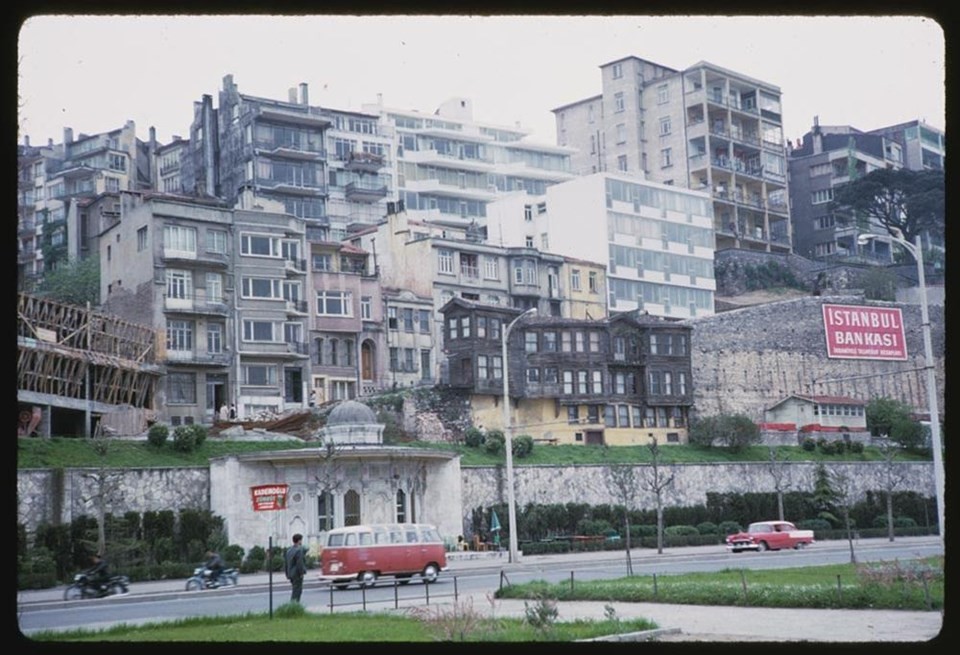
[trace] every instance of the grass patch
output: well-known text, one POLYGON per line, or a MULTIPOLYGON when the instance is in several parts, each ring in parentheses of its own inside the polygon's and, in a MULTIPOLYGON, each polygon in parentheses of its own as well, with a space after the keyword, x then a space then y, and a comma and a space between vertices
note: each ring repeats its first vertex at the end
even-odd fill
MULTIPOLYGON (((293 437, 288 441, 220 441, 210 437, 193 452, 178 452, 168 444, 158 449, 143 441, 115 440, 110 442, 106 458, 96 454, 91 439, 56 437, 50 439, 18 438, 18 469, 108 466, 112 468, 130 468, 208 466, 209 459, 234 454, 278 450, 317 448, 318 442, 307 442, 293 437)), ((619 464, 645 464, 651 462, 651 453, 645 446, 621 446, 617 447, 564 445, 551 446, 537 445, 527 457, 514 459, 517 466, 551 466, 619 464)), ((660 449, 663 460, 675 463, 720 463, 769 461, 769 449, 765 446, 753 446, 735 454, 719 449, 702 449, 685 445, 664 445, 660 449)), ((884 458, 876 447, 868 447, 860 454, 824 455, 818 451, 808 452, 797 446, 780 446, 775 449, 793 462, 816 461, 880 461, 884 458)), ((450 451, 461 454, 461 466, 499 466, 505 463, 504 454, 492 455, 481 449, 452 444, 409 442, 408 446, 450 451)), ((901 452, 901 461, 928 461, 929 457, 901 452)))
POLYGON ((499 598, 529 599, 548 598, 560 601, 649 602, 700 605, 720 605, 787 608, 941 610, 944 603, 943 556, 902 563, 898 561, 856 565, 844 564, 770 570, 726 569, 720 572, 651 576, 630 576, 618 579, 555 584, 539 581, 503 587, 495 594, 499 598))

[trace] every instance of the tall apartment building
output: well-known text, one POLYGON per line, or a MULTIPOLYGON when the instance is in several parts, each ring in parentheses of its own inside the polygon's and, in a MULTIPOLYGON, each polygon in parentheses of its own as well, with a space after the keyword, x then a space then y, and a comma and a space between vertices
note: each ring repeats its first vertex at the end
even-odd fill
POLYGON ((579 149, 570 159, 575 173, 611 172, 626 173, 655 182, 708 192, 712 198, 716 249, 738 248, 787 253, 791 251, 790 218, 787 196, 787 165, 782 130, 781 96, 779 87, 703 61, 681 71, 631 56, 601 65, 601 93, 554 109, 558 144, 579 149))
MULTIPOLYGON (((508 245, 537 243, 541 247, 561 255, 576 254, 588 260, 607 262, 606 277, 607 294, 600 297, 610 312, 641 310, 657 316, 679 319, 713 314, 715 293, 713 205, 709 194, 641 179, 625 173, 595 173, 553 186, 534 204, 526 204, 513 198, 492 204, 488 227, 490 238, 508 245)), ((594 318, 604 315, 592 311, 594 318)))
MULTIPOLYGON (((355 233, 351 243, 373 254, 383 287, 394 291, 385 295, 388 328, 387 341, 393 344, 388 320, 395 311, 399 320, 407 309, 421 309, 417 299, 432 299, 431 331, 434 350, 429 377, 421 368, 426 360, 422 353, 418 360, 416 350, 423 350, 422 345, 396 345, 413 351, 400 353, 399 372, 414 374, 401 378, 414 385, 425 379, 438 380, 441 376, 440 364, 443 345, 440 308, 453 298, 461 298, 486 305, 526 309, 535 307, 545 316, 562 316, 565 311, 571 316, 605 316, 606 279, 603 264, 546 253, 531 247, 503 247, 482 239, 479 230, 454 228, 412 219, 398 203, 392 207, 384 224, 355 233), (575 272, 578 284, 593 280, 592 293, 570 292, 575 272), (407 356, 412 359, 413 371, 407 364, 407 356), (401 291, 410 292, 410 297, 405 300, 401 291)), ((421 317, 418 313, 410 318, 417 323, 413 331, 419 333, 421 317)))
POLYGON ((27 139, 18 149, 18 279, 20 289, 33 289, 45 271, 52 270, 70 258, 81 255, 79 239, 84 239, 90 252, 98 250, 94 243, 103 228, 99 221, 82 222, 83 213, 76 205, 80 200, 125 190, 141 190, 150 188, 150 158, 147 144, 137 139, 134 121, 127 121, 122 128, 94 135, 79 134, 75 139, 72 128, 64 128, 64 142, 55 145, 51 139, 45 147, 31 147, 27 139), (78 241, 71 246, 67 232, 78 235, 78 241), (71 226, 68 217, 72 214, 77 222, 71 226))
POLYGON ((391 176, 383 172, 389 164, 391 137, 382 132, 377 115, 331 110, 309 105, 308 84, 290 89, 287 101, 269 99, 240 93, 231 74, 224 77, 216 109, 211 96, 207 95, 195 103, 190 142, 192 177, 184 182, 186 191, 222 198, 234 204, 245 189, 251 189, 256 196, 281 203, 285 212, 304 220, 309 242, 341 239, 352 224, 371 224, 382 218, 391 186, 391 176))
POLYGON ((513 431, 552 443, 591 445, 644 445, 655 439, 660 443, 686 442, 686 428, 693 395, 689 326, 636 312, 624 312, 603 320, 581 320, 530 315, 515 323, 507 338, 507 362, 503 358, 503 329, 520 315, 520 310, 483 305, 455 297, 442 308, 450 386, 469 391, 475 425, 503 428, 503 378, 508 376, 510 397, 515 404, 513 431))
POLYGON ((393 132, 395 160, 396 192, 392 195, 403 202, 411 218, 453 227, 484 224, 487 205, 505 193, 519 190, 532 195, 541 195, 549 185, 572 178, 570 167, 571 148, 528 142, 529 130, 509 128, 474 121, 471 100, 464 98, 453 98, 442 104, 435 112, 427 113, 385 107, 381 102, 363 105, 363 111, 380 117, 381 124, 393 132))
POLYGON ((204 201, 144 192, 120 192, 118 202, 122 218, 105 231, 99 243, 102 310, 132 321, 146 324, 159 331, 158 361, 166 370, 156 397, 159 420, 172 425, 211 423, 219 406, 236 400, 236 339, 233 263, 235 244, 232 210, 216 199, 204 201))

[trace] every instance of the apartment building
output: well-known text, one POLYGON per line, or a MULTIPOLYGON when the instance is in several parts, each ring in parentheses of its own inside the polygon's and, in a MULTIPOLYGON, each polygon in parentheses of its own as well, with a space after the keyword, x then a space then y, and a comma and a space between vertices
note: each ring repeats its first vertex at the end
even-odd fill
POLYGON ((159 420, 174 426, 197 423, 211 423, 219 406, 236 401, 236 339, 233 262, 235 248, 233 211, 217 200, 204 201, 148 192, 119 192, 117 201, 122 218, 106 229, 99 242, 102 310, 128 320, 145 324, 159 331, 158 361, 165 369, 156 402, 159 420))
MULTIPOLYGON (((708 193, 648 181, 622 173, 595 173, 553 186, 534 204, 519 204, 512 198, 493 204, 488 226, 490 237, 508 244, 537 242, 556 254, 580 256, 587 260, 607 263, 605 272, 607 293, 600 296, 610 313, 641 309, 653 315, 679 319, 713 314, 716 285, 713 266, 714 252, 713 202, 708 193)), ((593 291, 594 281, 571 277, 571 290, 584 286, 593 291)), ((607 314, 594 311, 590 314, 597 319, 607 314)))
POLYGON ((237 383, 234 395, 239 417, 275 414, 293 408, 308 407, 310 371, 308 280, 304 221, 283 211, 282 201, 264 205, 265 200, 249 193, 244 195, 234 213, 233 239, 235 288, 234 303, 237 351, 237 383))
MULTIPOLYGON (((524 309, 535 307, 545 315, 561 316, 565 310, 572 316, 591 314, 605 316, 603 302, 607 290, 603 264, 570 258, 525 247, 505 248, 483 240, 479 230, 457 228, 416 220, 408 216, 400 202, 389 207, 386 221, 376 227, 357 232, 351 239, 352 244, 374 254, 384 288, 407 291, 415 298, 432 299, 432 338, 434 350, 430 379, 439 379, 440 354, 443 347, 440 308, 454 297, 485 304, 524 309), (567 281, 575 274, 582 280, 594 279, 595 292, 571 296, 567 281)), ((426 356, 422 354, 418 363, 413 352, 415 371, 407 371, 424 379, 427 373, 421 368, 426 356)), ((420 310, 415 302, 408 308, 420 310)))
POLYGON ((433 296, 420 296, 407 289, 385 288, 382 293, 386 316, 385 332, 388 361, 386 377, 387 388, 400 388, 418 386, 431 386, 437 383, 438 358, 442 363, 442 357, 434 342, 435 304, 433 296))
POLYGON ((385 107, 381 97, 377 103, 362 105, 363 111, 380 117, 381 125, 392 132, 396 186, 395 199, 402 201, 413 219, 454 227, 485 224, 487 204, 506 193, 519 190, 532 195, 540 195, 549 185, 572 178, 570 159, 574 149, 527 141, 529 131, 519 127, 511 128, 478 122, 473 119, 472 100, 465 98, 452 98, 430 113, 385 107))
POLYGON ((310 386, 312 402, 318 404, 334 400, 351 399, 383 389, 391 380, 384 363, 386 343, 382 294, 377 270, 370 265, 368 253, 349 244, 337 242, 309 242, 310 255, 311 319, 309 327, 311 346, 310 386))
POLYGON ((579 149, 571 158, 572 170, 581 175, 599 172, 617 172, 668 185, 705 191, 712 196, 715 249, 739 248, 788 253, 791 246, 786 157, 782 131, 781 95, 779 87, 703 61, 681 71, 632 56, 601 65, 601 93, 554 109, 558 144, 579 149))
MULTIPOLYGON (((147 144, 137 139, 134 121, 127 121, 122 128, 94 135, 80 133, 75 139, 72 127, 64 128, 63 142, 55 145, 51 139, 45 147, 30 147, 28 139, 18 150, 18 276, 21 289, 35 288, 45 271, 52 270, 74 256, 80 256, 79 244, 71 250, 68 229, 88 240, 96 240, 99 233, 93 224, 68 226, 68 213, 79 217, 81 213, 74 205, 79 199, 127 190, 142 190, 150 187, 150 158, 147 144)), ((98 248, 88 244, 92 252, 98 248)))
MULTIPOLYGON (((865 246, 858 246, 857 241, 858 234, 877 230, 864 225, 839 224, 829 204, 837 187, 880 168, 943 171, 945 156, 945 133, 920 121, 913 121, 867 131, 862 131, 851 126, 822 126, 815 116, 813 128, 789 151, 789 166, 791 181, 791 203, 796 253, 816 259, 890 263, 894 252, 889 243, 874 240, 865 246)), ((921 235, 925 248, 943 251, 945 247, 943 236, 925 232, 921 235)))
POLYGON ((514 434, 526 434, 549 443, 595 445, 643 445, 655 439, 660 443, 679 443, 687 441, 686 427, 693 396, 689 327, 640 312, 628 312, 600 320, 581 320, 533 315, 520 318, 521 310, 480 304, 455 297, 442 308, 448 364, 447 384, 470 392, 474 423, 488 429, 503 428, 503 376, 508 375, 514 434), (503 331, 513 324, 507 336, 507 362, 503 361, 503 331))

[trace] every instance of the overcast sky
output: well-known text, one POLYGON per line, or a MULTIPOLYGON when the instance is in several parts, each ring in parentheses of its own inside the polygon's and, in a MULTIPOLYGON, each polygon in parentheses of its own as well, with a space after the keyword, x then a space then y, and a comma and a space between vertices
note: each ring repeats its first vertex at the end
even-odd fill
POLYGON ((816 115, 822 125, 848 124, 864 131, 919 118, 938 128, 945 129, 945 47, 943 31, 933 19, 921 17, 521 16, 82 16, 33 16, 22 25, 19 40, 19 143, 26 134, 34 145, 63 141, 63 127, 89 134, 120 128, 128 119, 136 122, 138 136, 145 141, 152 125, 164 144, 175 134, 188 138, 193 104, 207 93, 217 99, 224 74, 232 73, 241 93, 285 101, 289 88, 308 83, 310 104, 357 111, 381 94, 386 107, 433 112, 447 97, 470 97, 476 121, 531 129, 533 141, 556 143, 553 108, 600 93, 600 64, 631 55, 681 70, 702 60, 780 87, 782 93, 784 137, 795 140, 809 130, 816 115))

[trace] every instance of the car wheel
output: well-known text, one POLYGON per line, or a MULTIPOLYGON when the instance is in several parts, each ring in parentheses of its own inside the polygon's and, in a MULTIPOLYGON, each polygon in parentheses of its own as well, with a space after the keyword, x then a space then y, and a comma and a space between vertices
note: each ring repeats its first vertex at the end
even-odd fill
POLYGON ((794 547, 795 550, 802 550, 806 547, 806 543, 804 542, 798 542, 794 547))
POLYGON ((433 564, 429 564, 423 569, 422 576, 426 584, 430 584, 436 581, 438 576, 439 572, 438 568, 433 564))
POLYGON ((757 547, 758 552, 763 552, 768 550, 768 546, 766 542, 761 540, 758 544, 758 549, 757 547))

